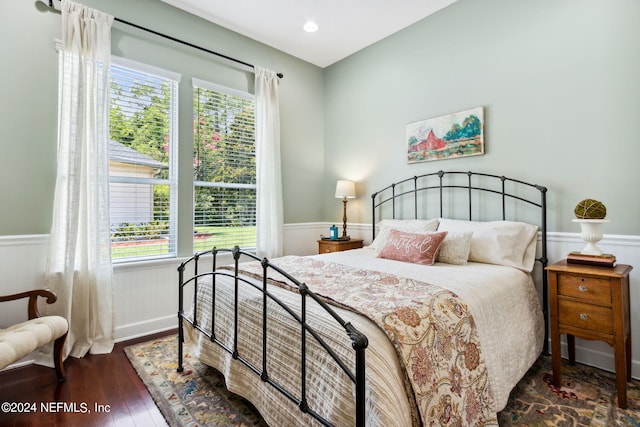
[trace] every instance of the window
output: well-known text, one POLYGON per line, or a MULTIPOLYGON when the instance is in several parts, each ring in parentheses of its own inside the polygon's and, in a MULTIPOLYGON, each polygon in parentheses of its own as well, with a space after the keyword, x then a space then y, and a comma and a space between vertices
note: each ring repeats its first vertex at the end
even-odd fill
POLYGON ((172 256, 176 256, 176 158, 177 86, 179 77, 162 70, 114 58, 111 67, 110 150, 110 212, 112 257, 114 262, 172 256))
POLYGON ((255 130, 255 104, 253 95, 194 79, 194 162, 193 166, 194 192, 194 250, 198 251, 237 245, 245 249, 256 248, 256 195, 255 130))

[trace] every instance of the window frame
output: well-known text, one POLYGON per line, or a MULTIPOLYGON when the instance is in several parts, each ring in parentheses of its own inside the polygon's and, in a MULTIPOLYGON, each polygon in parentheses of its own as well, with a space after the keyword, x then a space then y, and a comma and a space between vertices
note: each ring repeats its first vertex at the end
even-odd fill
MULTIPOLYGON (((179 86, 182 76, 177 73, 125 58, 111 55, 111 64, 120 67, 147 74, 171 81, 171 91, 168 115, 168 178, 146 178, 109 175, 110 191, 112 183, 127 184, 167 185, 169 189, 169 209, 168 253, 154 255, 142 255, 123 257, 113 257, 113 246, 112 250, 112 265, 140 262, 161 259, 169 259, 178 257, 178 198, 178 120, 180 96, 179 91, 179 86)), ((111 238, 109 243, 114 244, 111 238)), ((112 78, 110 69, 110 82, 112 78)), ((109 137, 111 141, 111 131, 109 137)))

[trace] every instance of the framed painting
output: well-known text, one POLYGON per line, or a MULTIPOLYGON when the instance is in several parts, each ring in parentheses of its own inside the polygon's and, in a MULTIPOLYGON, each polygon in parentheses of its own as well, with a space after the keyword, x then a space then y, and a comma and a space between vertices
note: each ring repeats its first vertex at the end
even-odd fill
POLYGON ((408 144, 407 155, 408 163, 413 163, 462 157, 480 155, 484 155, 484 127, 483 106, 416 122, 407 125, 407 138, 408 144))

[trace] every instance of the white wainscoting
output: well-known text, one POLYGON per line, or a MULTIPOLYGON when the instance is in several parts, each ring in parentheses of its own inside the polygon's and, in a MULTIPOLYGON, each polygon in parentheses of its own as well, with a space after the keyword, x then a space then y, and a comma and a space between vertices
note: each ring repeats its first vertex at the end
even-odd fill
MULTIPOLYGON (((0 236, 0 295, 6 295, 13 294, 42 287, 43 278, 46 265, 47 255, 48 235, 22 235, 18 236, 0 236)), ((0 307, 0 329, 28 319, 27 310, 27 298, 17 301, 3 302, 0 307)))
MULTIPOLYGON (((166 260, 114 266, 115 339, 119 341, 175 328, 177 323, 178 292, 177 287, 178 275, 177 268, 182 259, 166 260)), ((0 283, 0 294, 9 294, 42 287, 46 259, 48 235, 22 235, 18 236, 0 236, 0 269, 2 276, 0 283)), ((606 252, 615 254, 619 263, 629 264, 637 267, 631 272, 630 284, 633 361, 632 373, 635 378, 640 378, 640 236, 606 235, 598 245, 606 252)), ((284 254, 309 255, 317 253, 317 242, 321 234, 328 235, 331 223, 300 223, 284 225, 284 254)), ((608 370, 614 370, 613 350, 605 343, 576 339, 576 357, 578 361, 608 370)), ((548 233, 548 257, 551 262, 564 258, 568 252, 581 249, 584 244, 577 233, 548 233)), ((19 302, 3 303, 0 313, 0 328, 26 319, 26 300, 19 302)), ((353 238, 363 238, 368 245, 371 240, 371 226, 367 224, 348 224, 348 234, 353 238)), ((29 363, 29 358, 25 358, 20 364, 29 363)))

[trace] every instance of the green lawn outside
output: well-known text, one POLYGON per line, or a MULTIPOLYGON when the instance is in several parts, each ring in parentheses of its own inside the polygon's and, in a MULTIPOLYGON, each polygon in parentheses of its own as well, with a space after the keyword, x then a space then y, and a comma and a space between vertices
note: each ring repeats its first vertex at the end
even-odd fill
POLYGON ((195 227, 196 232, 194 236, 208 234, 211 236, 200 238, 194 237, 194 252, 199 252, 212 249, 214 246, 218 248, 231 248, 237 245, 243 248, 252 247, 256 247, 256 226, 232 227, 195 227))
MULTIPOLYGON (((194 239, 194 252, 200 252, 212 249, 214 246, 218 248, 230 248, 237 245, 243 248, 248 248, 255 247, 256 226, 234 227, 224 227, 204 226, 195 228, 194 239)), ((167 254, 169 250, 169 244, 167 240, 160 239, 141 242, 131 242, 120 244, 112 244, 112 258, 116 260, 133 257, 152 257, 167 254)))

